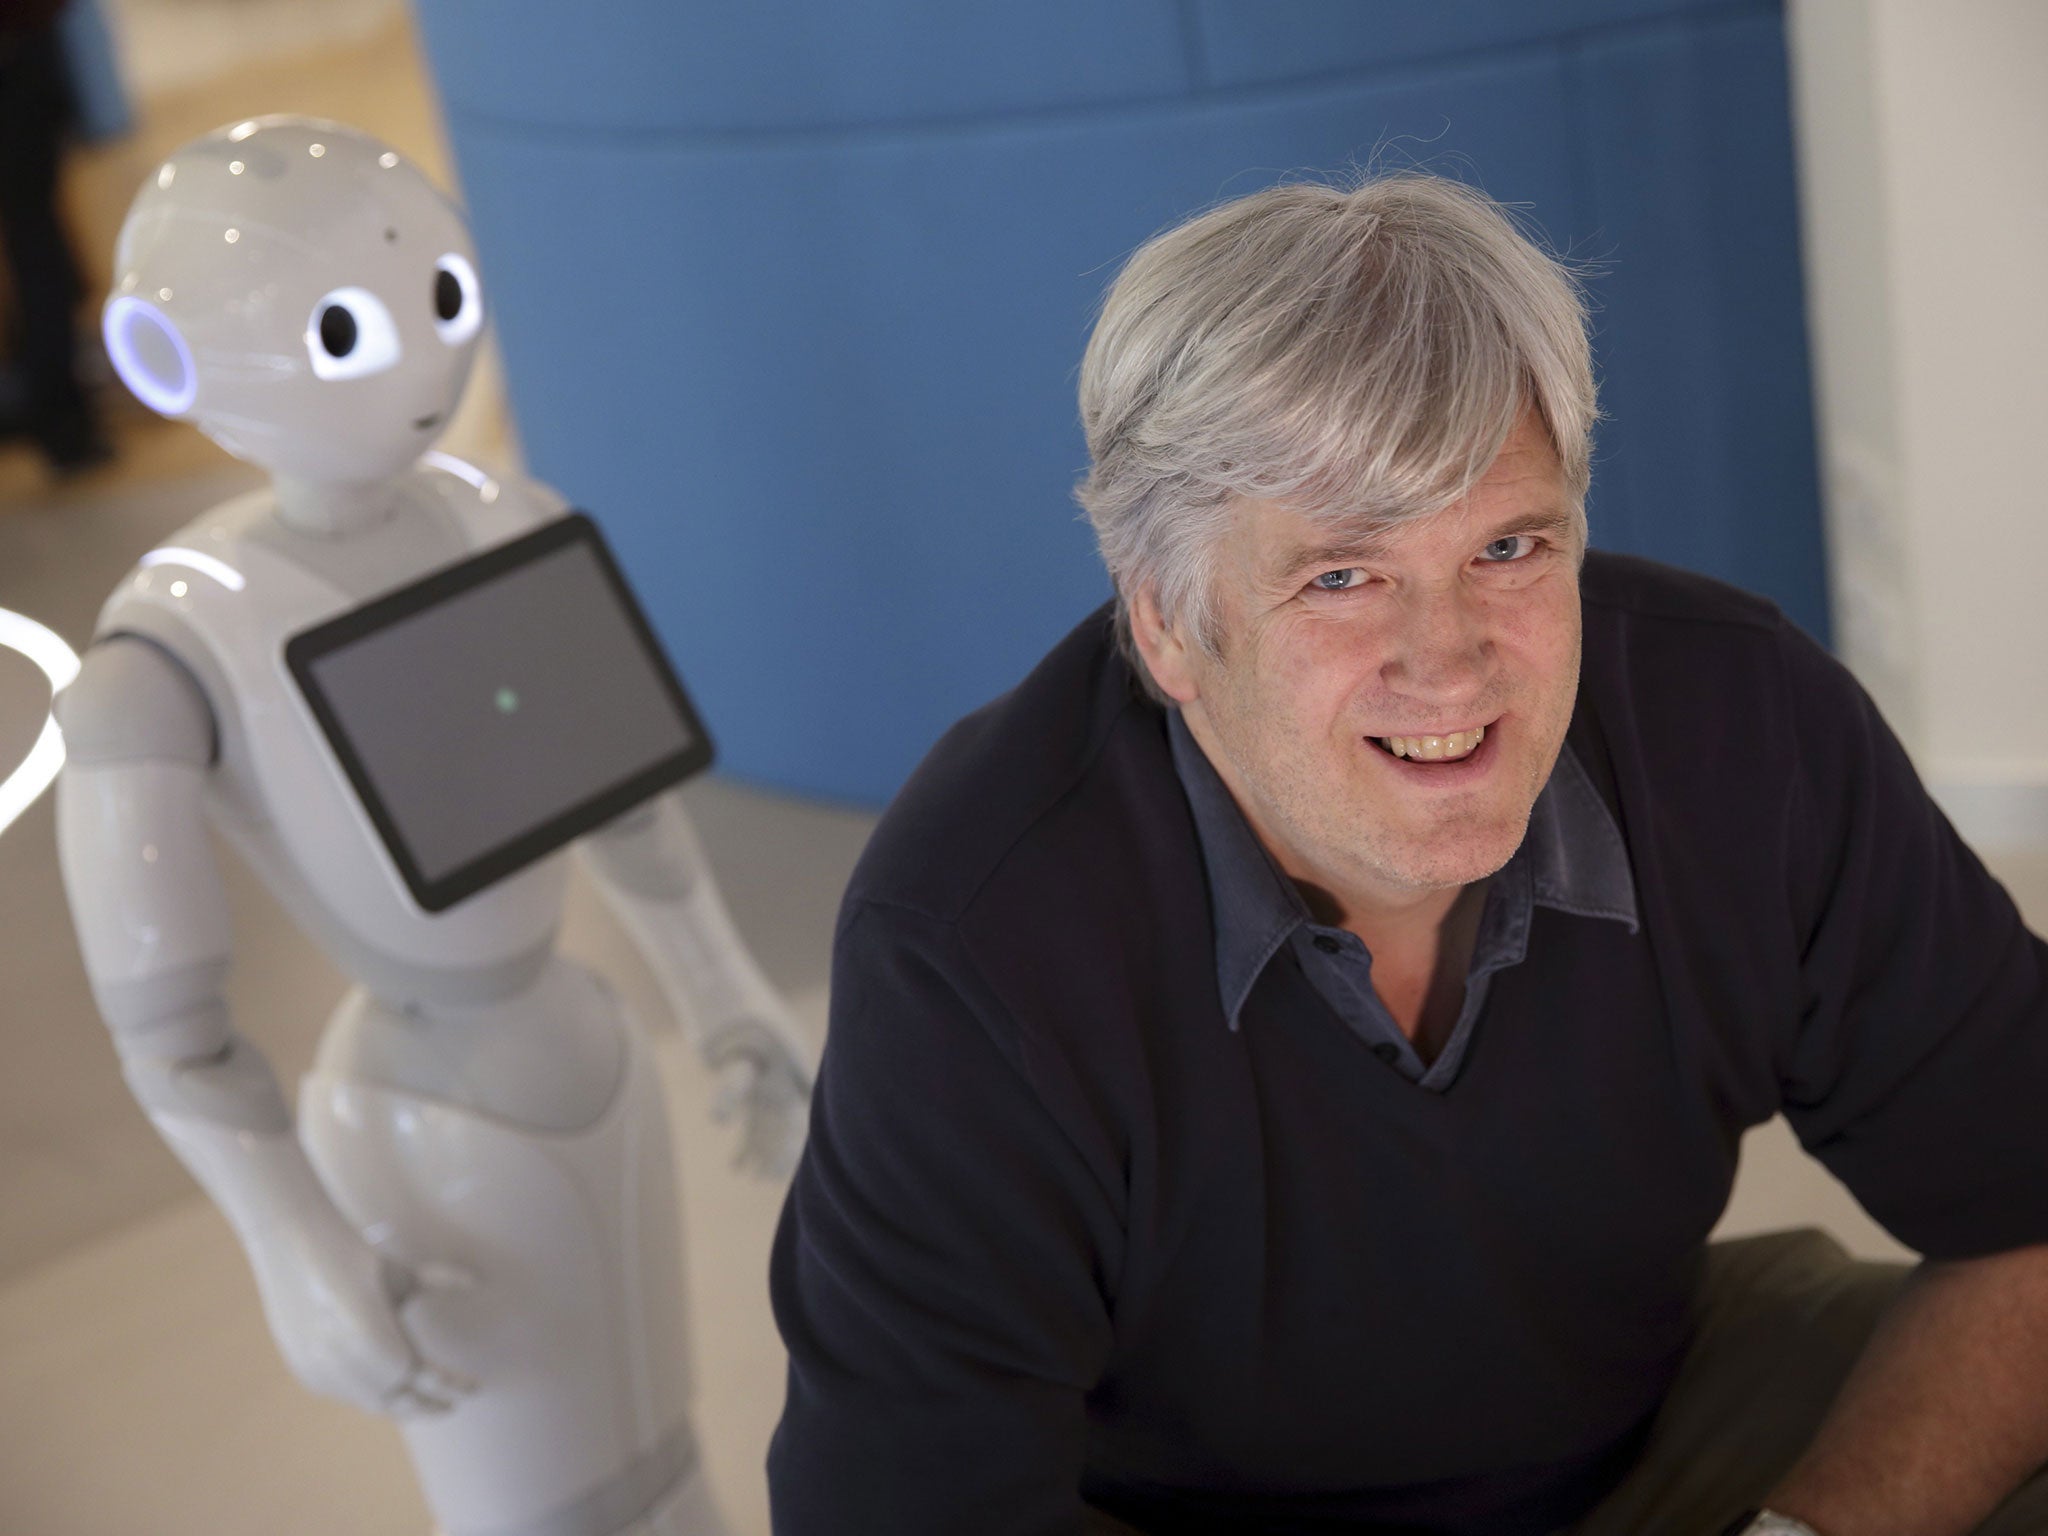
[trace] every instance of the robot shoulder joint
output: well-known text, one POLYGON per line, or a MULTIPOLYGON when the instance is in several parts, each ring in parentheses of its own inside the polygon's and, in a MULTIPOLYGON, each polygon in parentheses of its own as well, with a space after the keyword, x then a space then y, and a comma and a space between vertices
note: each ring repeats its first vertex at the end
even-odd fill
POLYGON ((78 678, 59 696, 55 708, 70 762, 84 765, 143 760, 184 762, 203 767, 215 760, 218 742, 215 720, 202 688, 187 668, 159 644, 131 633, 115 633, 95 643, 85 654, 78 678))

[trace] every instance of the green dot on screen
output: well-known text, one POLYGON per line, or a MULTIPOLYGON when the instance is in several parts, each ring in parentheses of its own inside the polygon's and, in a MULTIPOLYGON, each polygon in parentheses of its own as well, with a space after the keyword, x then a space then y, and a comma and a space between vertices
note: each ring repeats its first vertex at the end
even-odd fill
POLYGON ((509 714, 517 710, 519 703, 519 697, 511 687, 500 687, 494 697, 494 702, 500 713, 509 714))

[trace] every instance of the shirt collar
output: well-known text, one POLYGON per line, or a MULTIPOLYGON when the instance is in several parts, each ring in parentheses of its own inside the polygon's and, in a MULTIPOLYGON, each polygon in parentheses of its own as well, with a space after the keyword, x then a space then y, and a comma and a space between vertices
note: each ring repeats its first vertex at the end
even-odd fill
MULTIPOLYGON (((1251 987, 1292 932, 1312 918, 1301 895, 1258 839, 1176 708, 1168 708, 1168 729, 1174 764, 1192 812, 1208 878, 1219 994, 1227 1021, 1233 1029, 1251 987)), ((1511 887, 1526 881, 1528 901, 1575 915, 1616 920, 1639 932, 1635 889, 1625 844, 1613 816, 1567 743, 1533 806, 1524 840, 1501 874, 1511 887)))

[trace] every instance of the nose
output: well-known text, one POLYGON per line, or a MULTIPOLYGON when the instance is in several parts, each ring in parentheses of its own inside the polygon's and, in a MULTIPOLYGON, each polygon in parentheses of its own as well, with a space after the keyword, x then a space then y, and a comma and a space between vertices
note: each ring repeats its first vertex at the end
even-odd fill
POLYGON ((1440 705, 1454 705, 1471 700, 1481 692, 1490 669, 1494 647, 1479 600, 1459 583, 1412 589, 1399 600, 1395 634, 1382 669, 1382 682, 1390 689, 1440 705))

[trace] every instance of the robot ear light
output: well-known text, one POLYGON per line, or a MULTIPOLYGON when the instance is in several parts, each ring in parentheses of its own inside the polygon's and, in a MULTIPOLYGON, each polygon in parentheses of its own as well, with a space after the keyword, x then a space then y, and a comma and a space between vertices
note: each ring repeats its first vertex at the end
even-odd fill
POLYGON ((461 345, 475 336, 483 321, 480 284, 472 264, 461 254, 450 252, 437 259, 433 298, 436 330, 443 342, 451 346, 461 345))
POLYGON ((394 366, 402 357, 402 345, 390 310, 378 296, 361 287, 343 287, 326 294, 311 307, 304 338, 313 373, 322 380, 341 380, 369 376, 394 366))
POLYGON ((132 295, 118 295, 108 302, 102 316, 102 331, 109 358, 122 381, 146 406, 168 417, 182 416, 192 408, 197 394, 197 374, 190 350, 176 326, 154 304, 132 295))

